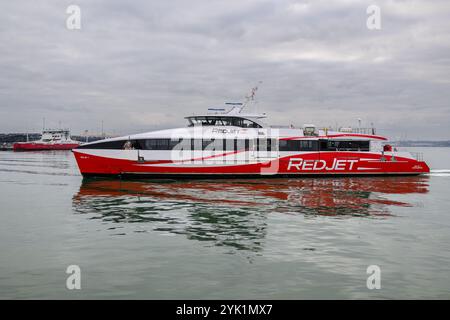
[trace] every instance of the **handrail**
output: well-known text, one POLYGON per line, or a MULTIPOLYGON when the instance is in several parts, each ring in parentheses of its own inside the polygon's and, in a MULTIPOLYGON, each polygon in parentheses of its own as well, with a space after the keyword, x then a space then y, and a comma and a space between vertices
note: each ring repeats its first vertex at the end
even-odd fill
POLYGON ((351 133, 364 134, 376 135, 376 128, 372 127, 370 128, 339 128, 339 132, 351 133))
POLYGON ((411 155, 418 161, 423 161, 423 153, 421 152, 410 152, 411 155))

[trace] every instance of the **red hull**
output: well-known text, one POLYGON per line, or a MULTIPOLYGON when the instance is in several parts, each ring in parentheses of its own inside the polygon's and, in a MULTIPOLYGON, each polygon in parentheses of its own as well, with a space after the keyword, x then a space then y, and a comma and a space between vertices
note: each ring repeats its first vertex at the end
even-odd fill
POLYGON ((15 143, 13 146, 13 150, 16 151, 34 151, 55 150, 71 150, 79 146, 79 144, 75 143, 57 143, 53 144, 39 143, 31 142, 27 143, 26 142, 22 143, 15 143))
POLYGON ((73 151, 82 175, 138 175, 169 176, 178 175, 182 176, 193 175, 197 176, 244 175, 258 176, 283 175, 295 176, 308 175, 363 175, 386 174, 419 174, 428 173, 430 169, 425 162, 407 158, 386 156, 382 160, 382 155, 352 152, 345 153, 341 152, 311 153, 286 157, 263 163, 254 163, 238 165, 231 165, 211 166, 206 164, 186 165, 186 161, 179 163, 168 160, 139 162, 137 161, 109 158, 73 151))

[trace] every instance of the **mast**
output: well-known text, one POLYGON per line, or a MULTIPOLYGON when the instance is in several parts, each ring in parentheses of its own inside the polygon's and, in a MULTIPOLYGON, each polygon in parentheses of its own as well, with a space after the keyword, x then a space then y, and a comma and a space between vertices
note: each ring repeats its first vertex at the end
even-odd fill
POLYGON ((245 96, 245 101, 240 110, 239 113, 251 102, 255 103, 255 98, 257 90, 258 90, 258 86, 262 83, 262 81, 258 81, 257 85, 251 89, 251 91, 249 95, 245 96))

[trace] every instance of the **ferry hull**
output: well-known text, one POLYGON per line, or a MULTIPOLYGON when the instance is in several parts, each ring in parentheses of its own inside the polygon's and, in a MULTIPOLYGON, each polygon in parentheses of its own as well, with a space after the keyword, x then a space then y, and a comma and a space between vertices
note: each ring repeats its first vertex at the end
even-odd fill
POLYGON ((231 161, 227 163, 209 162, 203 159, 193 159, 180 161, 162 160, 155 160, 141 161, 100 156, 74 150, 75 157, 81 173, 85 176, 117 176, 158 178, 165 177, 198 177, 202 178, 219 177, 248 177, 293 176, 364 175, 416 175, 428 173, 430 169, 425 162, 413 159, 389 155, 382 155, 373 153, 341 152, 318 152, 287 156, 275 159, 263 161, 255 161, 248 163, 238 164, 231 161))
POLYGON ((71 150, 79 146, 79 144, 71 143, 57 143, 53 144, 39 143, 35 143, 29 142, 31 143, 15 143, 13 146, 13 150, 16 151, 34 151, 55 150, 71 150))

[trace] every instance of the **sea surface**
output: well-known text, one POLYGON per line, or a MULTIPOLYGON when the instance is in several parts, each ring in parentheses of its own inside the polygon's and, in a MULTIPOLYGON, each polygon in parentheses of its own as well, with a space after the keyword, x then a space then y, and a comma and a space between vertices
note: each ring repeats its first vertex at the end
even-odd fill
POLYGON ((450 148, 408 148, 412 151, 421 151, 432 168, 432 174, 415 177, 380 177, 181 181, 159 180, 137 181, 94 179, 82 180, 71 152, 0 152, 0 299, 232 299, 450 299, 450 148), (79 265, 81 277, 81 289, 69 290, 66 285, 69 265, 79 265), (367 289, 367 267, 377 265, 381 272, 380 289, 367 289))

